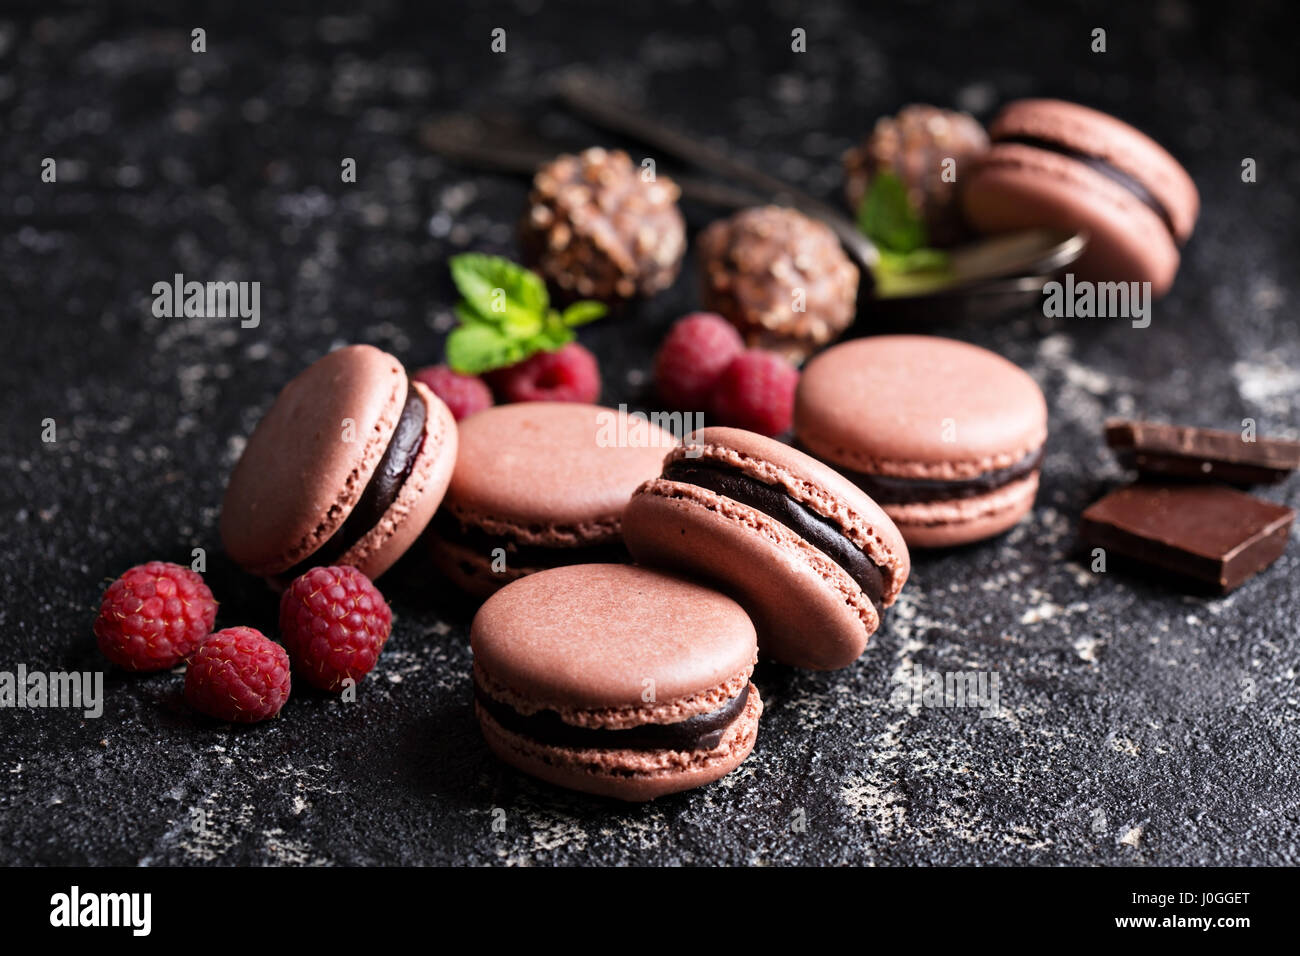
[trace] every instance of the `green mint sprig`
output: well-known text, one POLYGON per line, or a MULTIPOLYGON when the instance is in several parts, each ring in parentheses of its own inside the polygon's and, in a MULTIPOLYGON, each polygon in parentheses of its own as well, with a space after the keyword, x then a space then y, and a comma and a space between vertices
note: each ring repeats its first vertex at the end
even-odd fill
POLYGON ((446 344, 446 363, 456 372, 475 375, 521 361, 540 351, 555 351, 576 338, 573 328, 603 317, 608 310, 603 303, 589 300, 578 301, 561 310, 551 308, 546 284, 537 274, 501 257, 475 253, 453 256, 449 263, 453 281, 462 297, 453 309, 460 323, 449 335, 446 344))
POLYGON ((898 284, 897 279, 918 273, 941 274, 947 270, 949 259, 944 251, 927 246, 928 239, 923 221, 908 199, 906 188, 897 175, 883 170, 874 177, 858 208, 857 225, 860 231, 875 243, 880 253, 880 260, 874 272, 879 292, 886 292, 898 284))

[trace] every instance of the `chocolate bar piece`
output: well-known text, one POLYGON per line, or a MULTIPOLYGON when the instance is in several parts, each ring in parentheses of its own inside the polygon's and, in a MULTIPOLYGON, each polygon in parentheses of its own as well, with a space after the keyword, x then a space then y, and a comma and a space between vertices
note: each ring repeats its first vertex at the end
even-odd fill
POLYGON ((1284 480, 1290 472, 1300 467, 1300 442, 1278 439, 1260 438, 1247 442, 1239 432, 1116 419, 1106 421, 1106 441, 1126 467, 1135 468, 1145 477, 1227 482, 1234 485, 1271 484, 1284 480))
POLYGON ((1081 537, 1091 545, 1146 566, 1168 572, 1185 581, 1198 582, 1221 594, 1232 590, 1274 562, 1284 551, 1295 511, 1222 485, 1196 484, 1151 484, 1139 482, 1117 489, 1090 506, 1081 517, 1081 537))

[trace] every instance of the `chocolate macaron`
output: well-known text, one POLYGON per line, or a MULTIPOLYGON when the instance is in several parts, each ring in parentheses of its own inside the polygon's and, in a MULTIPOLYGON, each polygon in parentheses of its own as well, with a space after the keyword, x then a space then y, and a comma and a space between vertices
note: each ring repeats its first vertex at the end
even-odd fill
POLYGON ((227 485, 220 518, 220 536, 228 556, 247 571, 285 584, 313 565, 351 564, 373 579, 393 565, 421 533, 439 505, 451 475, 457 452, 457 431, 453 417, 443 402, 421 383, 411 381, 399 360, 369 345, 354 345, 326 354, 287 384, 248 440, 227 485))
POLYGON ((562 787, 630 801, 642 801, 711 783, 737 767, 753 749, 763 705, 750 679, 757 653, 754 627, 740 606, 722 594, 672 576, 628 565, 576 565, 548 570, 515 581, 489 598, 475 616, 471 630, 475 708, 487 743, 502 760, 531 775, 562 787))
POLYGON ((466 591, 481 598, 521 576, 562 564, 627 561, 621 533, 623 509, 636 486, 656 473, 666 450, 676 444, 674 436, 643 418, 616 409, 566 402, 531 402, 492 407, 460 422, 460 453, 442 506, 430 529, 429 544, 435 565, 466 591))
POLYGON ((1058 100, 1032 99, 1009 103, 988 127, 992 144, 965 176, 961 194, 966 220, 980 232, 997 233, 1046 226, 1088 234, 1088 247, 1073 269, 1080 278, 1095 281, 1150 281, 1155 297, 1164 294, 1172 283, 1180 261, 1180 248, 1191 235, 1199 210, 1199 196, 1192 178, 1164 148, 1136 129, 1111 116, 1083 106, 1058 100))
POLYGON ((640 486, 624 514, 624 537, 637 562, 700 575, 737 597, 754 620, 764 654, 784 663, 815 669, 846 667, 862 653, 887 607, 895 601, 910 571, 908 547, 891 519, 860 489, 820 462, 780 442, 738 428, 703 428, 665 457, 661 476, 640 486))
POLYGON ((1007 531, 1024 517, 1035 500, 1047 427, 1047 407, 1042 391, 1026 372, 996 354, 973 345, 940 337, 899 335, 871 337, 840 344, 817 356, 805 369, 795 395, 795 436, 800 446, 844 474, 880 504, 912 547, 946 547, 984 539, 1007 531))

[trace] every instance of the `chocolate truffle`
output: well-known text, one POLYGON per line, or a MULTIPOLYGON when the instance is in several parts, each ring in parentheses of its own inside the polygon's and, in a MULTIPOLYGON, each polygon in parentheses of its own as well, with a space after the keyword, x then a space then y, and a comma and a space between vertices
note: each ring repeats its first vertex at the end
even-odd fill
POLYGON ((700 236, 698 244, 702 278, 703 308, 723 315, 740 330, 749 345, 774 350, 797 362, 802 360, 815 349, 835 339, 854 318, 859 274, 829 227, 793 209, 769 206, 747 209, 709 226, 700 236))
POLYGON ((920 104, 907 106, 894 117, 882 117, 862 144, 844 155, 846 198, 855 215, 875 176, 887 169, 899 178, 906 188, 910 203, 925 223, 930 244, 938 246, 949 245, 962 239, 967 233, 958 201, 957 182, 943 180, 944 160, 951 158, 956 162, 954 177, 960 176, 966 161, 983 153, 989 147, 989 138, 981 124, 968 114, 920 104))
POLYGON ((652 295, 669 286, 677 275, 686 244, 684 220, 677 206, 680 190, 671 179, 661 176, 648 180, 625 152, 590 148, 577 155, 562 155, 536 172, 527 211, 520 225, 520 239, 527 262, 557 288, 562 297, 613 300, 652 295))

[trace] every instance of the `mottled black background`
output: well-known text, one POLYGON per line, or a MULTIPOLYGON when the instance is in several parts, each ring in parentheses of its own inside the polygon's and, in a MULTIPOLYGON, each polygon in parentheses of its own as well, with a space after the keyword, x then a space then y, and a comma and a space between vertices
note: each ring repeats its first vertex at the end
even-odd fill
MULTIPOLYGON (((1120 475, 1099 441, 1102 416, 1122 412, 1230 428, 1253 416, 1262 432, 1296 436, 1300 367, 1295 318, 1300 109, 1287 4, 1041 4, 527 3, 348 4, 337 17, 274 12, 274 5, 30 7, 0 14, 0 377, 0 668, 103 669, 89 629, 102 588, 130 564, 207 549, 222 624, 272 625, 274 601, 221 557, 215 529, 222 486, 246 435, 284 381, 329 347, 369 341, 417 366, 438 360, 453 300, 444 261, 463 248, 510 254, 526 185, 449 166, 418 145, 421 120, 448 109, 519 111, 574 148, 608 140, 545 111, 544 82, 553 71, 581 63, 661 115, 831 199, 839 196, 838 156, 881 115, 917 99, 989 114, 1006 99, 1058 94, 1112 111, 1151 132, 1187 164, 1202 192, 1204 210, 1176 286, 1145 331, 1107 320, 1046 320, 1036 315, 945 331, 992 347, 1031 370, 1050 396, 1053 423, 1043 487, 1032 519, 999 541, 917 560, 902 601, 861 662, 835 674, 759 669, 767 709, 755 754, 723 784, 630 809, 547 788, 498 765, 480 741, 469 706, 468 607, 416 558, 382 581, 398 615, 389 649, 353 705, 299 691, 275 723, 239 731, 195 719, 183 703, 179 673, 133 678, 109 670, 103 718, 64 711, 0 711, 0 863, 985 863, 1300 863, 1297 545, 1269 571, 1226 600, 1194 598, 1116 573, 1094 576, 1072 556, 1077 513, 1120 475), (243 331, 234 320, 153 318, 150 287, 178 271, 193 279, 261 281, 262 326, 243 331), (891 705, 891 677, 910 665, 997 672, 1005 716, 891 705), (508 53, 489 53, 489 31, 507 28, 508 53), (58 160, 58 184, 39 182, 44 156, 58 160), (359 182, 340 183, 341 158, 357 159, 359 182), (207 29, 207 54, 189 52, 192 27, 207 29), (1258 160, 1259 183, 1240 182, 1245 156, 1258 160), (1095 26, 1108 30, 1108 52, 1088 51, 1095 26), (808 53, 790 52, 792 28, 807 29, 808 53), (57 420, 58 443, 40 442, 42 419, 57 420)), ((696 303, 691 268, 669 293, 583 333, 602 360, 606 402, 645 402, 651 351, 669 321, 696 303)), ((1263 494, 1297 505, 1296 482, 1263 494)), ((688 207, 692 232, 716 213, 688 207)))

